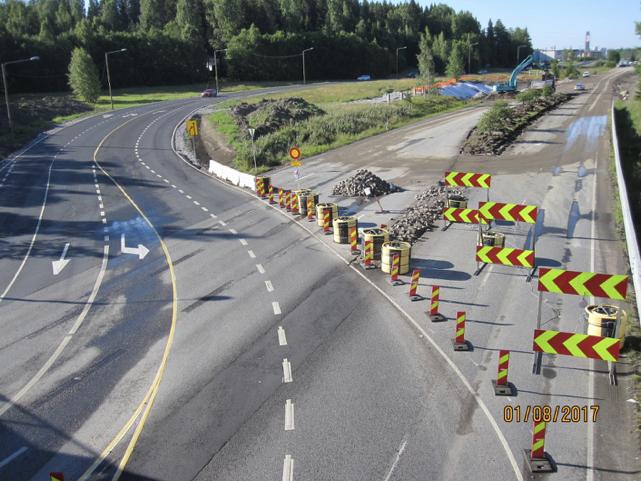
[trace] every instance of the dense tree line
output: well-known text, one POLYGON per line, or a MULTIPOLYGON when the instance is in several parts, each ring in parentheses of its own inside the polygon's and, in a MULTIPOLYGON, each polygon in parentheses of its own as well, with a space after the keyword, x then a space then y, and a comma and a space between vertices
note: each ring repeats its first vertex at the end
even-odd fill
POLYGON ((67 68, 74 48, 81 47, 87 50, 100 69, 101 82, 105 83, 103 55, 105 51, 127 48, 127 52, 109 58, 118 74, 113 77, 113 86, 154 85, 202 81, 212 77, 205 64, 215 50, 227 49, 226 53, 219 52, 221 73, 240 79, 257 80, 298 80, 301 76, 301 51, 306 48, 315 48, 308 55, 308 79, 342 79, 365 73, 380 77, 394 74, 397 48, 404 47, 399 56, 400 69, 416 68, 421 36, 429 35, 430 56, 436 72, 446 73, 454 49, 457 67, 467 67, 470 52, 473 71, 485 66, 510 67, 515 64, 517 47, 522 44, 521 57, 531 52, 531 41, 526 28, 508 29, 499 19, 483 28, 472 14, 466 11, 457 12, 443 3, 422 7, 413 0, 398 5, 383 1, 351 0, 89 0, 85 9, 84 0, 5 0, 0 5, 0 62, 39 54, 41 62, 11 66, 11 88, 22 90, 60 90, 68 87, 67 68))

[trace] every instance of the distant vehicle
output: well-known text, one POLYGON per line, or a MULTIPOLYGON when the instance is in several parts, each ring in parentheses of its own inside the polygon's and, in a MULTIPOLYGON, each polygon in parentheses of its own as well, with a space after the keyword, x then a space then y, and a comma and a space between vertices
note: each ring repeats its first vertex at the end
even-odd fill
POLYGON ((202 97, 215 97, 217 96, 217 92, 216 89, 212 88, 207 88, 199 95, 202 97))
POLYGON ((589 71, 585 71, 584 73, 583 71, 582 77, 585 78, 590 77, 590 73, 589 71))
POLYGON ((411 71, 407 73, 407 78, 416 78, 417 76, 417 72, 415 71, 411 71))
POLYGON ((576 85, 575 83, 574 90, 577 91, 582 91, 586 90, 585 85, 582 83, 577 83, 576 85))
POLYGON ((361 81, 367 81, 371 80, 371 76, 366 74, 358 76, 356 80, 361 81))
POLYGON ((490 72, 486 69, 482 69, 478 71, 478 74, 486 74, 490 72))

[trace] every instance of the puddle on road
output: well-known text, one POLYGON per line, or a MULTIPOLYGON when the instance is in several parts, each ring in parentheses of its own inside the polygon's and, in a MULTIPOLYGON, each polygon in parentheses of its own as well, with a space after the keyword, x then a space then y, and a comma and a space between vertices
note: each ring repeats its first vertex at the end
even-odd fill
POLYGON ((571 149, 575 142, 579 140, 582 136, 586 138, 588 149, 592 149, 604 131, 607 123, 607 118, 606 114, 601 116, 589 116, 579 118, 572 122, 567 131, 565 150, 571 149))

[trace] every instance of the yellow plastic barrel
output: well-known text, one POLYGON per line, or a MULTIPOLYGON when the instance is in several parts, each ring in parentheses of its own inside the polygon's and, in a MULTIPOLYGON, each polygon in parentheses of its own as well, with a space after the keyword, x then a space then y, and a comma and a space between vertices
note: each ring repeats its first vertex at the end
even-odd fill
POLYGON ((449 208, 467 208, 467 200, 468 199, 463 196, 459 195, 450 195, 447 199, 447 204, 449 208))
POLYGON ((344 244, 349 244, 350 240, 349 235, 350 228, 358 228, 358 222, 355 216, 341 216, 333 219, 333 238, 335 243, 344 244))
POLYGON ((322 228, 324 224, 324 212, 326 209, 330 209, 330 225, 334 218, 338 218, 338 206, 334 203, 316 203, 317 224, 322 228))
POLYGON ((299 206, 299 211, 302 216, 307 216, 307 208, 308 198, 312 197, 313 201, 314 209, 318 202, 318 197, 319 197, 317 193, 313 193, 310 189, 302 189, 294 192, 298 196, 299 206))
POLYGON ((257 176, 256 175, 255 180, 256 193, 260 195, 259 188, 260 181, 262 181, 263 186, 262 195, 267 195, 268 191, 269 191, 270 181, 270 177, 264 176, 257 176))
POLYGON ((373 242, 373 260, 381 261, 382 247, 384 243, 389 241, 389 233, 387 229, 377 228, 369 228, 363 230, 363 246, 365 246, 365 242, 369 241, 373 242))
POLYGON ((399 274, 404 274, 408 272, 411 258, 411 244, 407 242, 397 241, 393 241, 389 242, 385 242, 382 249, 381 270, 386 273, 391 273, 392 258, 397 253, 400 257, 399 274))
POLYGON ((480 236, 479 243, 485 246, 500 247, 505 247, 505 236, 503 233, 492 231, 485 231, 480 236))
POLYGON ((587 330, 587 334, 590 335, 605 337, 613 337, 616 332, 617 320, 619 308, 611 305, 588 305, 585 309, 588 322, 587 330))

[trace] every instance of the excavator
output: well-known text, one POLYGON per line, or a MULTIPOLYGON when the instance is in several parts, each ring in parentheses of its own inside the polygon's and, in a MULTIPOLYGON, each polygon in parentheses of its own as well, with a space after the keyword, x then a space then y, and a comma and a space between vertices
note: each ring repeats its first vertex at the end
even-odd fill
POLYGON ((529 67, 533 62, 533 55, 528 55, 512 72, 509 81, 505 83, 498 84, 493 87, 493 91, 498 93, 502 93, 515 92, 517 89, 517 85, 518 75, 523 71, 529 67))

